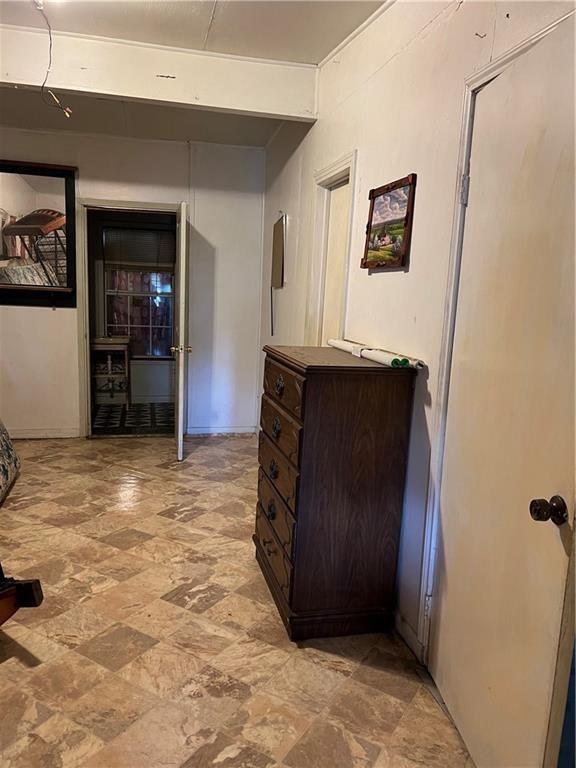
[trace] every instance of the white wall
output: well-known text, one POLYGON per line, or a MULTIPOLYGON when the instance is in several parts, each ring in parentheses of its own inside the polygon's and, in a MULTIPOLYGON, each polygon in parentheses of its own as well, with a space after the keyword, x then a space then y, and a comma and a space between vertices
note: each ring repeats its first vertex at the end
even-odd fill
POLYGON ((252 431, 257 423, 260 293, 264 172, 264 154, 261 150, 205 145, 192 146, 191 176, 196 182, 191 208, 194 226, 190 248, 192 255, 190 281, 190 343, 193 349, 189 385, 188 432, 226 431, 252 431))
POLYGON ((568 3, 406 2, 399 1, 321 68, 319 86, 319 120, 310 130, 300 126, 285 126, 268 148, 264 241, 264 264, 262 316, 263 342, 269 342, 269 285, 272 226, 279 209, 287 212, 290 223, 287 248, 286 287, 276 292, 276 343, 300 344, 308 340, 311 320, 308 292, 318 254, 313 251, 314 195, 313 173, 357 148, 358 152, 358 185, 355 201, 345 337, 415 356, 428 362, 429 377, 421 376, 415 406, 400 555, 399 584, 399 614, 404 634, 414 645, 419 621, 421 565, 433 410, 435 404, 450 238, 455 195, 458 148, 465 78, 514 45, 568 11, 568 3), (369 190, 411 173, 418 173, 410 271, 372 274, 358 268, 363 250, 369 190))
POLYGON ((9 212, 9 214, 18 218, 28 213, 36 207, 37 195, 36 191, 31 187, 23 177, 18 174, 6 173, 0 173, 0 207, 9 212))
MULTIPOLYGON (((246 376, 246 369, 257 357, 260 286, 260 248, 253 245, 261 242, 263 192, 263 154, 261 150, 167 142, 159 142, 79 135, 34 132, 0 128, 0 155, 5 159, 73 165, 78 167, 77 197, 165 203, 191 202, 191 232, 189 254, 192 293, 190 309, 192 344, 207 329, 229 327, 235 312, 243 315, 252 312, 253 320, 234 327, 234 348, 223 354, 212 348, 222 335, 206 334, 193 353, 189 389, 189 428, 209 430, 255 428, 256 377, 246 376), (237 382, 227 407, 223 401, 232 388, 222 390, 218 404, 207 410, 203 393, 215 382, 237 382), (241 269, 243 279, 252 289, 248 299, 233 289, 241 269), (210 280, 217 267, 221 276, 229 269, 233 279, 210 280), (217 217, 230 234, 221 237, 215 230, 217 217), (199 170, 190 169, 191 154, 199 170)), ((25 436, 74 436, 80 434, 80 386, 78 352, 78 310, 4 306, 0 308, 0 414, 13 434, 25 436)))

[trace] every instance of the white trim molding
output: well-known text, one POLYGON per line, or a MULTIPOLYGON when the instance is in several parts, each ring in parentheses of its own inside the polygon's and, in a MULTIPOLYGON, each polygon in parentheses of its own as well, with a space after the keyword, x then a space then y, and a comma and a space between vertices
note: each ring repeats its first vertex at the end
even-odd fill
POLYGON ((346 250, 347 255, 346 262, 347 266, 343 289, 344 298, 339 337, 344 337, 347 312, 348 280, 350 266, 349 262, 352 244, 354 210, 357 190, 357 157, 358 153, 355 149, 322 168, 312 172, 315 187, 314 202, 314 227, 313 246, 308 267, 308 282, 307 309, 305 331, 305 344, 321 345, 323 306, 323 297, 325 278, 327 238, 328 234, 328 215, 330 190, 347 180, 350 186, 350 204, 346 250))
POLYGON ((155 203, 119 200, 88 198, 80 198, 76 200, 77 219, 76 224, 77 297, 78 339, 79 385, 79 407, 80 421, 79 436, 87 437, 91 435, 91 398, 89 324, 88 248, 87 237, 87 209, 166 212, 177 213, 180 209, 180 203, 155 203))

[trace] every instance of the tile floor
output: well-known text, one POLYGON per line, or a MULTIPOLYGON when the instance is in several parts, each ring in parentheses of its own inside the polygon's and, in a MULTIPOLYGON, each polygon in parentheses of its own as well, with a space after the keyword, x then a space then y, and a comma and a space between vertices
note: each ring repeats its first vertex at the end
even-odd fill
POLYGON ((255 437, 196 438, 187 442, 187 459, 179 465, 173 458, 173 440, 162 438, 27 441, 16 444, 23 461, 22 474, 0 512, 0 557, 8 575, 41 579, 46 599, 38 609, 22 609, 0 629, 0 764, 5 768, 208 768, 395 768, 472 766, 456 730, 432 696, 430 682, 402 642, 394 636, 374 635, 289 643, 256 563, 251 540, 257 479, 255 437))

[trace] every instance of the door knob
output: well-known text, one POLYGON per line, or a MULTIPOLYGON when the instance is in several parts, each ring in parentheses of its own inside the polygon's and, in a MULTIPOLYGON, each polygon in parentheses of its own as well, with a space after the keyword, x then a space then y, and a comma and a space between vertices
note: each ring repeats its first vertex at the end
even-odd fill
POLYGON ((191 346, 187 346, 185 349, 187 353, 191 353, 192 352, 192 348, 191 346))
POLYGON ((530 503, 530 514, 533 520, 538 521, 546 521, 550 520, 559 526, 567 522, 568 518, 568 512, 566 503, 561 496, 556 495, 551 497, 550 501, 543 499, 533 499, 530 503))
POLYGON ((170 352, 173 354, 179 351, 179 348, 174 346, 171 346, 170 348, 170 352))

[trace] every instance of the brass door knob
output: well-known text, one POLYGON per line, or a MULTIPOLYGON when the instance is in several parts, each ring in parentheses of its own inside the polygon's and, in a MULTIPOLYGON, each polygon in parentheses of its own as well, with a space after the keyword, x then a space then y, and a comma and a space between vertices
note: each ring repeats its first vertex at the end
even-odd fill
POLYGON ((187 346, 186 348, 186 352, 189 353, 193 352, 192 351, 192 347, 191 346, 187 346))
POLYGON ((179 351, 179 348, 174 346, 171 346, 170 348, 170 352, 173 354, 179 351))

